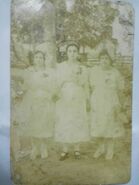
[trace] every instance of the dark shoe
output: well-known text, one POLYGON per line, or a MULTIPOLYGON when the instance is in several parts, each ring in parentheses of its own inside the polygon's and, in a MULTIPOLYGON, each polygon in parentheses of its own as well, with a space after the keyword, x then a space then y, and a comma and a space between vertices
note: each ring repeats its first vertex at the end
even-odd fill
POLYGON ((65 152, 62 152, 60 157, 60 161, 62 161, 66 160, 69 156, 69 154, 65 152))

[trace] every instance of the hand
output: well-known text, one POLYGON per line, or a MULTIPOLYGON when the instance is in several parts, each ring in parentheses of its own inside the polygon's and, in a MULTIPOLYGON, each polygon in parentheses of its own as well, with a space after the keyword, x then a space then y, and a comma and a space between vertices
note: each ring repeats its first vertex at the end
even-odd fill
POLYGON ((47 73, 43 73, 43 77, 47 78, 49 75, 47 73))
POLYGON ((52 97, 52 101, 56 102, 61 98, 57 95, 53 95, 52 97))
POLYGON ((118 119, 119 115, 120 117, 121 111, 121 107, 117 106, 118 107, 115 107, 113 112, 114 114, 115 119, 118 119))
POLYGON ((24 92, 22 91, 17 91, 17 95, 19 96, 23 95, 24 92))
POLYGON ((86 107, 87 112, 90 112, 91 111, 91 107, 90 102, 87 98, 86 107))
POLYGON ((114 108, 114 111, 117 116, 121 111, 121 107, 118 106, 114 108))

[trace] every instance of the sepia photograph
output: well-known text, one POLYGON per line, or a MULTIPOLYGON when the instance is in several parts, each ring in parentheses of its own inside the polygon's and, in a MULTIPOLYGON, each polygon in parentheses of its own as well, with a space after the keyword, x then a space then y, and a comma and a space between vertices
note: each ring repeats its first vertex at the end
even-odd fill
POLYGON ((131 175, 132 111, 133 48, 134 32, 134 10, 131 4, 123 1, 100 0, 13 0, 11 8, 11 83, 11 166, 12 178, 14 185, 92 185, 126 183, 130 181, 131 175))

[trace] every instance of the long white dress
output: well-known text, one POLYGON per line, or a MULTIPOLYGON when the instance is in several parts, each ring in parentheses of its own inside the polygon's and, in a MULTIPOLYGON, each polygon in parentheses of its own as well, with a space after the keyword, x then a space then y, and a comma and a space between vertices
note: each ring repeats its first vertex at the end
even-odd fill
POLYGON ((25 136, 44 138, 52 137, 53 136, 55 117, 55 106, 53 100, 52 102, 52 98, 54 90, 54 80, 53 76, 54 74, 54 70, 52 69, 40 70, 36 71, 34 68, 30 68, 24 73, 25 79, 25 84, 26 92, 23 99, 22 105, 24 109, 24 113, 22 118, 20 119, 23 119, 25 123, 25 136))
POLYGON ((86 101, 88 97, 88 79, 85 67, 81 67, 78 63, 69 63, 65 61, 57 66, 57 77, 58 93, 59 99, 56 104, 56 113, 55 134, 55 140, 56 142, 67 143, 71 143, 84 142, 89 140, 89 128, 87 116, 86 105, 86 101))
POLYGON ((91 136, 96 137, 120 137, 124 135, 124 129, 123 124, 120 120, 118 116, 117 114, 116 116, 116 110, 120 109, 121 105, 118 92, 124 88, 124 80, 120 73, 117 69, 113 68, 109 70, 105 70, 100 66, 96 66, 90 70, 90 85, 92 89, 91 100, 91 136))

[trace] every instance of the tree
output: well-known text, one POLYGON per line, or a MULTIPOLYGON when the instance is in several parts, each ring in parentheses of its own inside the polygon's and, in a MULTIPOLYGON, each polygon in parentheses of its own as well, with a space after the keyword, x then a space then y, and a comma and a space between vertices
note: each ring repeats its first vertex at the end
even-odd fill
POLYGON ((44 47, 47 51, 47 47, 49 50, 47 54, 47 57, 49 54, 49 61, 52 60, 54 61, 54 53, 52 50, 56 51, 55 46, 55 11, 53 7, 53 4, 48 0, 22 0, 19 2, 18 0, 14 0, 12 4, 12 42, 12 50, 15 56, 13 60, 15 62, 16 60, 21 63, 25 63, 27 60, 29 54, 36 49, 39 45, 43 44, 43 49, 44 47), (25 59, 24 48, 23 50, 24 47, 27 53, 27 57, 25 59), (50 57, 50 52, 53 52, 53 57, 50 57))
POLYGON ((71 12, 66 11, 66 9, 67 8, 63 7, 62 10, 60 5, 57 6, 57 17, 59 23, 60 21, 60 25, 61 26, 57 25, 56 30, 60 36, 58 37, 57 37, 59 42, 63 40, 69 40, 67 39, 75 40, 84 48, 86 47, 84 46, 94 47, 99 43, 101 39, 100 39, 103 35, 103 33, 107 31, 107 27, 111 25, 115 17, 116 10, 111 7, 111 3, 106 3, 101 2, 97 3, 99 1, 85 0, 75 0, 74 5, 71 12), (62 31, 61 32, 61 33, 58 32, 62 31))

